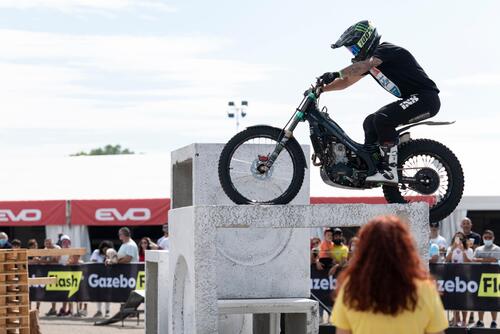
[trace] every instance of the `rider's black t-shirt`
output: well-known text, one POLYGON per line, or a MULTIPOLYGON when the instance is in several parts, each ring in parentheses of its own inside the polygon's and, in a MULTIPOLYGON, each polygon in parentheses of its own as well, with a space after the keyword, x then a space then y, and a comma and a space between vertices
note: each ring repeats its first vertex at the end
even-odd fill
POLYGON ((390 43, 384 42, 379 45, 374 52, 373 56, 382 60, 382 64, 369 70, 370 75, 385 89, 397 97, 402 98, 406 98, 413 94, 429 92, 439 93, 439 90, 434 82, 430 79, 422 68, 417 62, 411 53, 405 49, 390 43))

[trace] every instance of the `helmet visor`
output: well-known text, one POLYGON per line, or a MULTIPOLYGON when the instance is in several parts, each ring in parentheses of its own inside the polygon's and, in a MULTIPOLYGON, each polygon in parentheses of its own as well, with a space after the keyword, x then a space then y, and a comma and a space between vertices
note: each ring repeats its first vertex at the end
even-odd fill
POLYGON ((346 46, 347 49, 355 56, 359 55, 360 49, 357 45, 352 45, 350 46, 346 46))

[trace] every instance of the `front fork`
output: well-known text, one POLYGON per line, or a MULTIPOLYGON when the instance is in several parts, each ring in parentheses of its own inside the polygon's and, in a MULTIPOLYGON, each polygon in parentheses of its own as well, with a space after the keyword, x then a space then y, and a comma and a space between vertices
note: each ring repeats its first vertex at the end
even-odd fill
POLYGON ((297 109, 292 120, 288 126, 283 130, 283 135, 280 141, 276 144, 275 148, 271 154, 267 158, 264 164, 263 164, 258 168, 260 172, 264 173, 270 170, 272 166, 287 143, 293 136, 293 132, 299 123, 299 122, 304 121, 304 114, 303 110, 307 110, 308 104, 317 98, 312 93, 306 97, 305 101, 300 108, 297 109))

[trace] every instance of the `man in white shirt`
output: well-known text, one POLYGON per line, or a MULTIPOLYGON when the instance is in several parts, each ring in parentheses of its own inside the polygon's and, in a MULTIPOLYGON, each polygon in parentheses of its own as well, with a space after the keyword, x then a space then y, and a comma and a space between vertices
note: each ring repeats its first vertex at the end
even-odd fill
POLYGON ((138 262, 139 258, 137 245, 131 238, 131 234, 130 229, 126 227, 119 228, 119 239, 123 242, 118 251, 118 263, 125 263, 138 262))
POLYGON ((164 234, 159 240, 158 238, 157 244, 159 248, 160 249, 165 250, 169 250, 169 236, 168 223, 165 223, 162 228, 164 234))
MULTIPOLYGON (((500 261, 500 247, 494 244, 494 232, 491 230, 485 230, 482 237, 484 245, 476 248, 474 254, 474 261, 477 262, 490 263, 494 263, 500 261)), ((484 327, 483 319, 484 317, 484 312, 478 312, 479 319, 476 324, 476 327, 484 327)), ((496 324, 497 316, 497 312, 491 312, 492 320, 490 328, 497 328, 497 322, 496 324)))
POLYGON ((439 246, 440 251, 444 252, 448 246, 448 244, 445 238, 440 235, 439 234, 439 222, 437 221, 435 222, 431 222, 430 225, 430 244, 435 244, 439 246))

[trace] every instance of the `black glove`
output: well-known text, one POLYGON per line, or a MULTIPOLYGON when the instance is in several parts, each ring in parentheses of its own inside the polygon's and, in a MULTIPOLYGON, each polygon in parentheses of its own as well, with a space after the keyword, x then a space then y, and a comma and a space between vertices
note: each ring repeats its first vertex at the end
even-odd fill
POLYGON ((340 77, 340 76, 339 72, 327 72, 320 76, 321 81, 322 79, 323 84, 327 85, 334 81, 335 79, 340 77))

